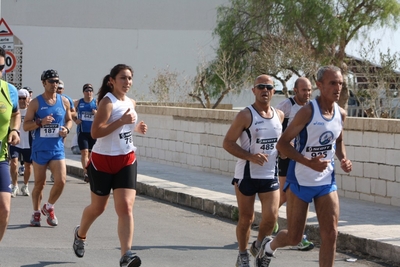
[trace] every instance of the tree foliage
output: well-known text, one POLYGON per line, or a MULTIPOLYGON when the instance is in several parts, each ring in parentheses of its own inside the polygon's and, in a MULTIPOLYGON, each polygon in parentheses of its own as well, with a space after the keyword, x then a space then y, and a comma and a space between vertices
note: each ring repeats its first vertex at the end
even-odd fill
MULTIPOLYGON (((239 74, 248 76, 250 68, 252 75, 257 75, 256 71, 265 70, 267 74, 274 75, 278 73, 283 76, 283 82, 289 74, 297 75, 301 73, 305 74, 317 65, 333 64, 342 68, 343 72, 347 75, 347 69, 344 63, 346 56, 345 50, 349 43, 365 31, 373 27, 395 27, 400 17, 400 3, 395 0, 275 0, 268 1, 257 0, 231 0, 230 5, 222 6, 218 9, 217 26, 214 31, 214 35, 219 38, 219 46, 217 50, 217 56, 221 55, 224 50, 232 55, 232 59, 240 57, 243 63, 240 67, 239 74), (284 52, 275 51, 276 56, 268 55, 275 50, 270 46, 288 43, 295 51, 289 52, 283 49, 284 52), (260 60, 266 56, 275 57, 274 61, 265 62, 264 66, 260 66, 260 60), (300 59, 303 54, 304 62, 300 59)), ((347 87, 344 86, 339 104, 344 107, 347 102, 348 94, 347 87)))
POLYGON ((225 96, 229 93, 238 93, 243 86, 247 83, 249 76, 241 76, 245 69, 243 60, 240 58, 232 58, 232 56, 229 52, 221 51, 221 54, 215 59, 209 62, 205 62, 198 67, 196 76, 193 83, 193 91, 188 95, 198 101, 205 108, 209 108, 216 109, 225 96), (210 103, 212 99, 216 99, 215 104, 210 103))
POLYGON ((181 73, 177 71, 170 70, 168 65, 166 68, 157 71, 156 77, 149 85, 150 94, 155 97, 156 104, 183 103, 187 102, 188 98, 188 93, 190 89, 190 80, 181 73))
POLYGON ((398 71, 400 60, 400 52, 393 52, 389 49, 385 52, 379 51, 378 47, 379 41, 370 41, 361 47, 360 52, 360 58, 351 58, 345 59, 351 73, 349 76, 349 87, 352 90, 357 101, 358 106, 348 111, 360 113, 351 115, 361 115, 372 117, 385 117, 398 118, 400 114, 399 92, 400 88, 400 72, 398 71))

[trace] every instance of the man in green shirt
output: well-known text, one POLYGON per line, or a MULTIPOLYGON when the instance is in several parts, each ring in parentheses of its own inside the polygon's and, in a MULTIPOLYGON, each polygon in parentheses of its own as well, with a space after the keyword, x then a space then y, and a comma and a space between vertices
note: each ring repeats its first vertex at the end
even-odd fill
MULTIPOLYGON (((10 216, 11 192, 11 181, 7 151, 8 144, 15 145, 19 144, 19 132, 21 120, 18 104, 18 96, 17 89, 12 85, 0 79, 0 242, 3 237, 8 224, 9 214, 10 216)), ((5 50, 0 47, 0 78, 2 78, 2 71, 5 66, 5 50)))

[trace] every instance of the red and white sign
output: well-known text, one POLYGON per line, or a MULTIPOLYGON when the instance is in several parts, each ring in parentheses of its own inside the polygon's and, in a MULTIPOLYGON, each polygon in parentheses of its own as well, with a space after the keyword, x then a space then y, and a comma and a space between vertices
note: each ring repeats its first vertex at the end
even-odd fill
POLYGON ((10 51, 6 51, 5 64, 5 72, 8 73, 14 70, 15 67, 17 62, 15 55, 11 52, 10 51))
POLYGON ((13 36, 13 33, 8 25, 2 17, 0 20, 0 36, 13 36))

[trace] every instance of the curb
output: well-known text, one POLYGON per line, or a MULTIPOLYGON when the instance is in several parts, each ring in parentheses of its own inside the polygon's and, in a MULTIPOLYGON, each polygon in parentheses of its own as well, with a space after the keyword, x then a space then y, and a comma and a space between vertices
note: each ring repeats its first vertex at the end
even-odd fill
MULTIPOLYGON (((179 205, 192 208, 198 210, 223 218, 237 221, 238 211, 236 206, 210 199, 163 188, 137 181, 137 193, 179 205)), ((379 241, 363 238, 348 234, 339 231, 337 241, 337 249, 354 253, 367 255, 390 262, 392 266, 400 266, 400 247, 379 241)), ((315 243, 320 243, 319 228, 317 225, 306 225, 307 237, 315 243)), ((83 180, 83 169, 79 167, 67 165, 67 174, 75 176, 83 180)), ((287 220, 279 216, 278 221, 280 229, 287 227, 287 220)), ((255 212, 255 219, 253 225, 259 225, 261 218, 261 212, 255 212)))

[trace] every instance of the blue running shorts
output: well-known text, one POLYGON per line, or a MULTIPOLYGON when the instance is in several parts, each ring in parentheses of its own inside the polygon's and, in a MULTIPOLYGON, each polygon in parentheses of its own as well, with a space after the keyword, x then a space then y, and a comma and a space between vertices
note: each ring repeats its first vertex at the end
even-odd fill
POLYGON ((62 149, 62 151, 44 151, 32 152, 32 161, 36 162, 37 164, 44 165, 51 161, 52 160, 61 160, 65 159, 65 153, 62 149))
POLYGON ((5 161, 0 161, 0 192, 7 192, 11 193, 11 181, 9 165, 8 161, 7 160, 5 161))
POLYGON ((331 184, 327 185, 317 186, 302 186, 298 184, 290 183, 286 182, 284 186, 284 190, 286 193, 287 188, 290 187, 290 189, 297 197, 306 202, 311 203, 314 198, 317 198, 328 194, 332 192, 337 191, 337 186, 335 182, 331 184))

